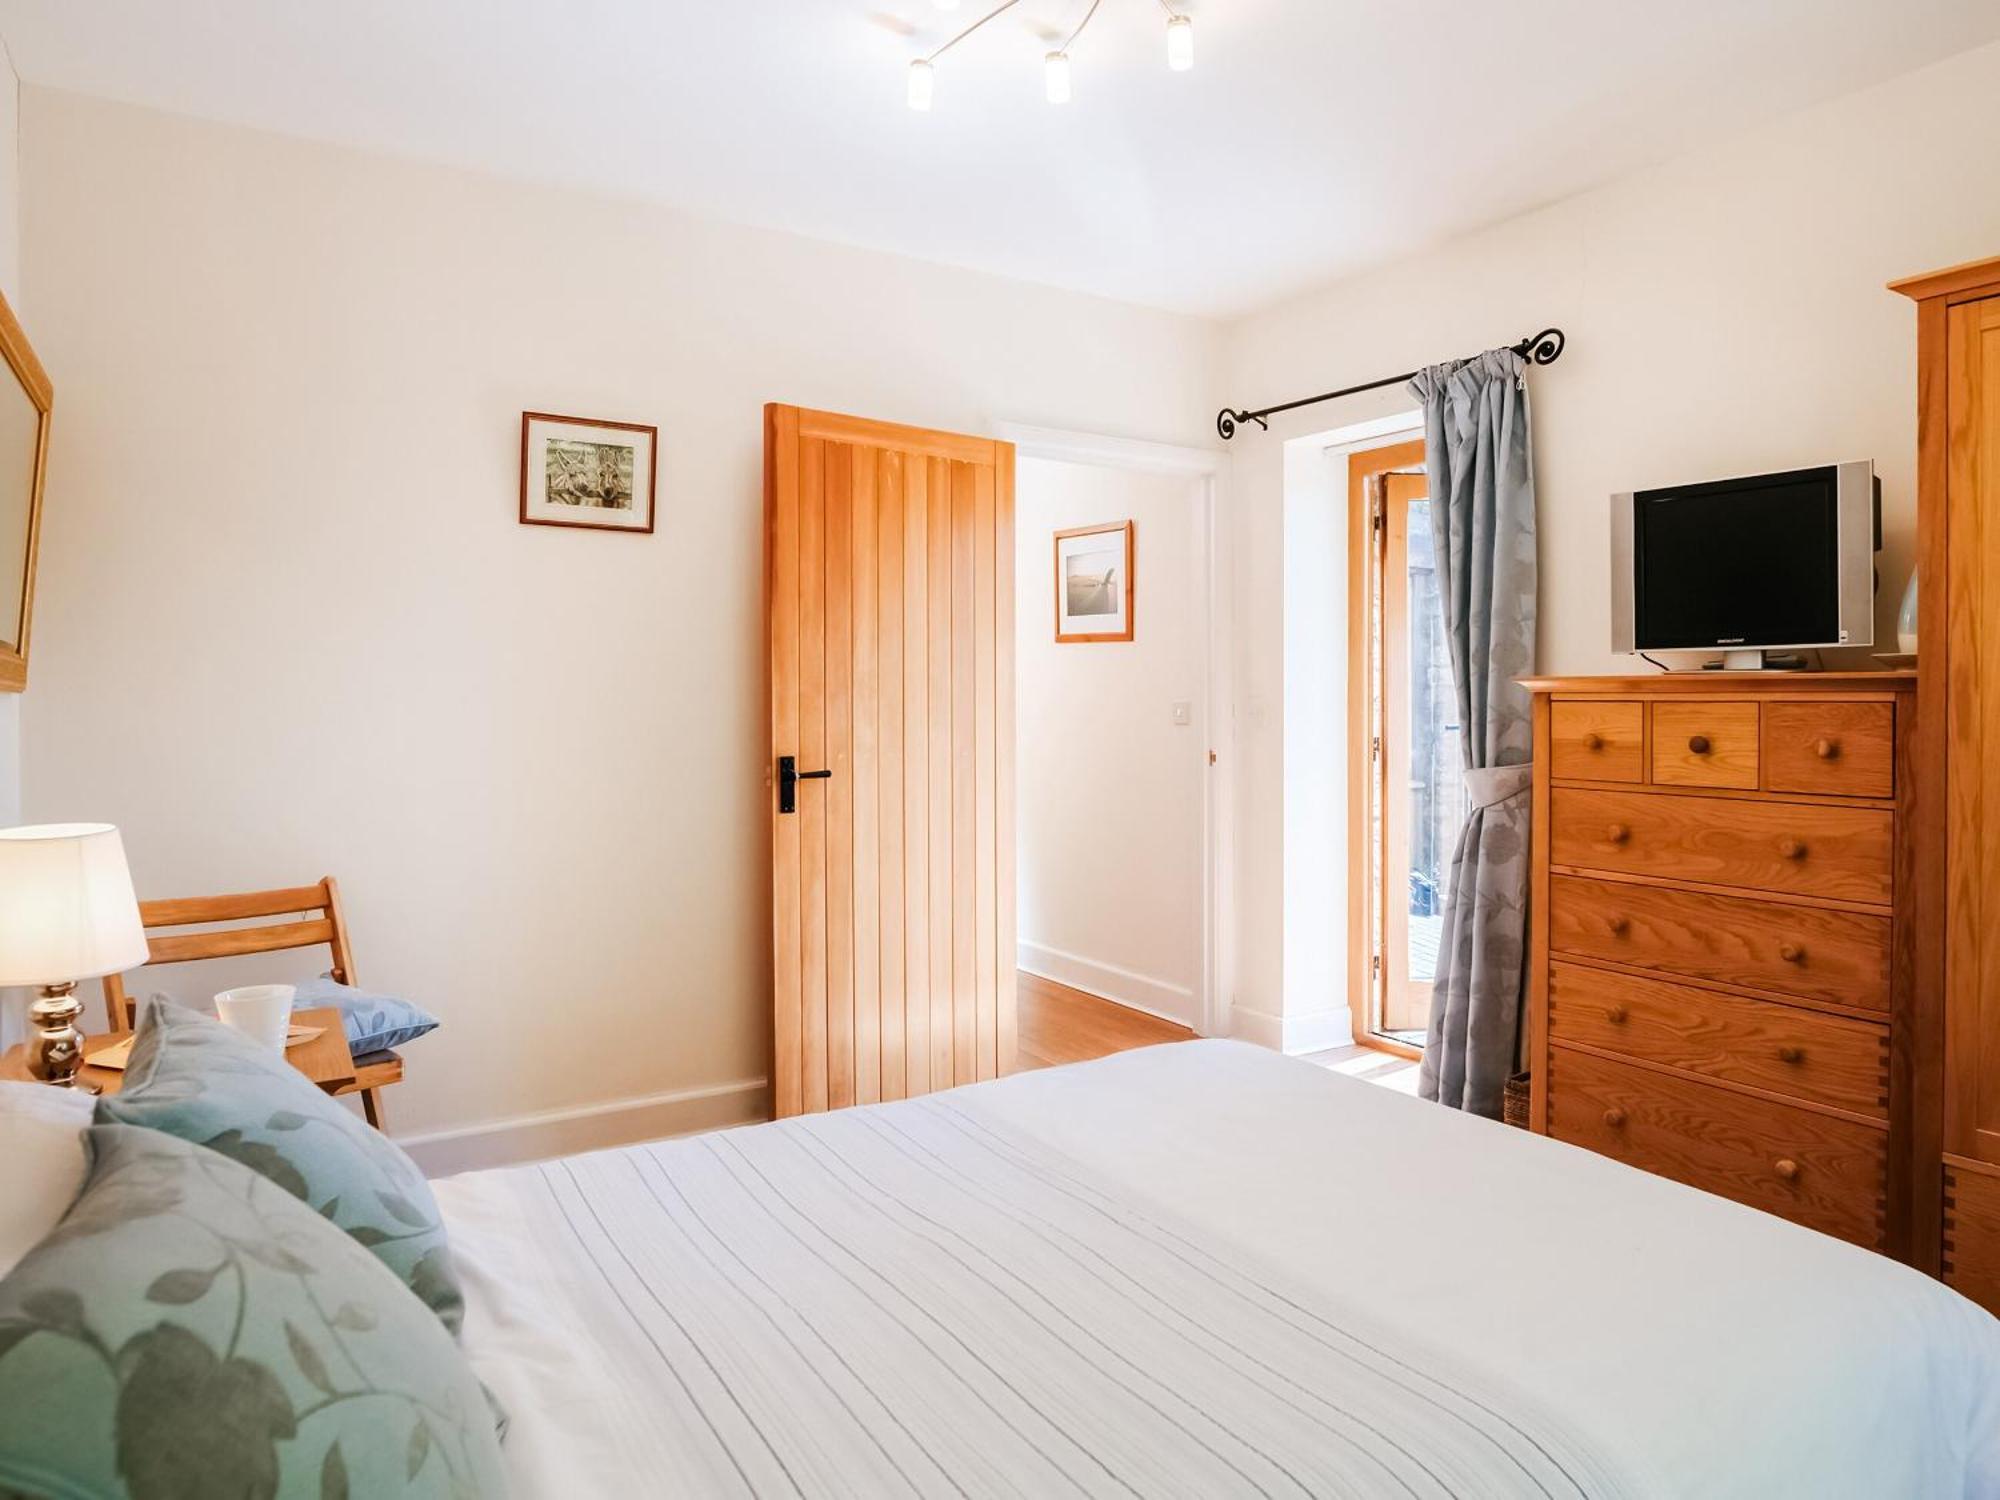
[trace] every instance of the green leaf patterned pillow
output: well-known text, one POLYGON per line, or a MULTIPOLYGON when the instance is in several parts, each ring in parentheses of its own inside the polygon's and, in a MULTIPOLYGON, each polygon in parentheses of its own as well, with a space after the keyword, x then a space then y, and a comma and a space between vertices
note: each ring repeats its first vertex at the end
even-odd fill
POLYGON ((98 1121, 149 1127, 210 1148, 251 1169, 303 1201, 368 1248, 456 1333, 463 1317, 463 1297, 437 1208, 421 1170, 397 1146, 319 1089, 280 1056, 209 1017, 156 996, 142 1008, 122 1091, 99 1100, 98 1121))
POLYGON ((89 1132, 94 1167, 82 1193, 58 1228, 0 1282, 0 1494, 174 1500, 202 1497, 487 1497, 505 1490, 498 1439, 484 1392, 450 1335, 371 1254, 302 1203, 236 1162, 170 1135, 118 1125, 98 1125, 89 1132))

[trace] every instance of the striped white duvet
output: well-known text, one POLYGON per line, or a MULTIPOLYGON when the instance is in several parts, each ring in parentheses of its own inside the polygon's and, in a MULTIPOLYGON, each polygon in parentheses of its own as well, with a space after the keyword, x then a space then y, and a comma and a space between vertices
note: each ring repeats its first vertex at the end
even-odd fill
MULTIPOLYGON (((904 1103, 468 1176, 438 1185, 470 1285, 468 1348, 513 1415, 508 1451, 520 1491, 540 1495, 1606 1496, 1693 1493, 1653 1444, 1493 1362, 1488 1338, 1453 1341, 1396 1309, 1428 1303, 1422 1286, 1300 1271, 1296 1258, 1247 1246, 1212 1177, 1233 1145, 1247 1177, 1260 1177, 1259 1120, 1316 1132, 1327 1181, 1294 1183, 1291 1208, 1261 1200, 1249 1229, 1266 1244, 1291 1216, 1309 1244, 1339 1215, 1346 1235, 1381 1240, 1430 1230, 1416 1180, 1395 1199, 1359 1199, 1336 1165, 1347 1152, 1392 1149, 1360 1127, 1389 1102, 1407 1130, 1444 1113, 1233 1044, 1191 1044, 904 1103), (1288 1096, 1353 1108, 1286 1110, 1288 1096), (1061 1144, 1077 1126, 1091 1133, 1088 1152, 1061 1144)), ((1700 1441, 1732 1440, 1709 1398, 1734 1378, 1714 1363, 1672 1419, 1704 1422, 1700 1441)), ((1478 1151, 1525 1145, 1543 1162, 1589 1158, 1463 1119, 1478 1151)), ((1700 1488, 1699 1493, 1956 1493, 1972 1489, 1968 1433, 1954 1463, 1965 1482, 1938 1490, 1700 1488)), ((1563 1319, 1547 1347, 1518 1345, 1516 1364, 1575 1360, 1563 1319)), ((1697 1288, 1633 1284, 1657 1320, 1697 1288)), ((1880 1442, 1879 1369, 1854 1391, 1880 1442)), ((1968 1317, 1957 1335, 1984 1340, 1978 1374, 1991 1377, 1993 1331, 1968 1317)), ((1636 1350, 1601 1349, 1599 1378, 1621 1380, 1636 1350)), ((1515 1264, 1504 1234, 1488 1247, 1496 1274, 1515 1264)), ((1894 1268, 1841 1247, 1847 1272, 1894 1268)), ((1751 1483, 1771 1455, 1756 1451, 1734 1471, 1751 1483)), ((1922 1459, 1899 1471, 1917 1482, 1940 1471, 1922 1459)), ((1778 1224, 1811 1252, 1833 1243, 1778 1224)), ((1955 1319, 1966 1305, 1923 1283, 1955 1319)), ((1630 1309, 1599 1320, 1613 1339, 1630 1309)), ((1671 1189, 1704 1212, 1715 1200, 1671 1189)), ((1525 1289, 1495 1285, 1502 1307, 1525 1289)), ((1597 1163, 1571 1185, 1589 1191, 1597 1163)))

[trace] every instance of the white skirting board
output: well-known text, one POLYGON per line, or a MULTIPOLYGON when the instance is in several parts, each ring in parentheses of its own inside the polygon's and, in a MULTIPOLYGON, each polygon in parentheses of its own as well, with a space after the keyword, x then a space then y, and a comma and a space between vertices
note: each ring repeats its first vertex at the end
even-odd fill
POLYGON ((1017 945, 1017 966, 1023 971, 1199 1031, 1198 1007, 1191 988, 1024 940, 1017 945))
MULTIPOLYGON (((429 1177, 545 1159, 771 1119, 769 1081, 760 1078, 508 1118, 470 1126, 395 1138, 429 1177)), ((394 1091, 384 1101, 393 1110, 394 1091)))
POLYGON ((1294 1016, 1277 1016, 1250 1008, 1238 1002, 1231 1009, 1231 1036, 1290 1055, 1304 1055, 1350 1045, 1354 1042, 1351 1013, 1344 1008, 1294 1016))

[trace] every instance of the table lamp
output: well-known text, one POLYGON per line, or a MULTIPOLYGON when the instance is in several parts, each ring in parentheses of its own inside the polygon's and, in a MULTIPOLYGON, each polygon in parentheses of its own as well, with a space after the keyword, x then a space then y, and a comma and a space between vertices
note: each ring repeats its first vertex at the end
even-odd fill
POLYGON ((77 982, 138 966, 148 960, 149 950, 119 831, 107 824, 56 824, 0 829, 0 986, 39 985, 41 992, 27 1012, 32 1032, 25 1061, 32 1078, 59 1086, 90 1088, 78 1081, 83 1035, 77 1025, 83 1008, 75 993, 77 982))

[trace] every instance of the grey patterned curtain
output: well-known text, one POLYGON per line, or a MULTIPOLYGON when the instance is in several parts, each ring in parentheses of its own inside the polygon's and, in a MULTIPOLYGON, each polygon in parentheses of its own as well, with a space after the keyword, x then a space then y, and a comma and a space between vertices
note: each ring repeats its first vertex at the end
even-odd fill
POLYGON ((1469 812, 1452 859, 1420 1088, 1423 1098, 1497 1118, 1519 1050, 1528 918, 1532 735, 1530 695, 1515 683, 1535 667, 1537 609, 1536 514, 1525 360, 1505 348, 1421 371, 1408 388, 1423 403, 1436 565, 1465 758, 1469 812))

